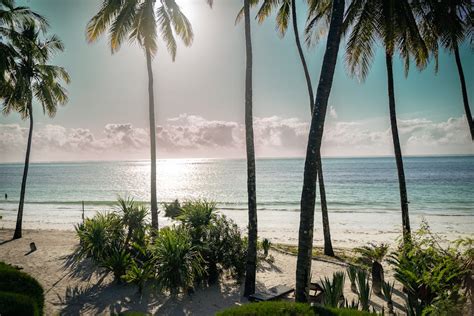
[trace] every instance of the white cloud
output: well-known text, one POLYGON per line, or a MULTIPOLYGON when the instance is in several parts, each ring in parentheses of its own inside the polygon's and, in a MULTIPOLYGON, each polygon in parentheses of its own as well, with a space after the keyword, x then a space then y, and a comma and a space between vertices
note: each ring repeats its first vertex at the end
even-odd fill
MULTIPOLYGON (((149 138, 148 129, 136 127, 131 124, 111 124, 105 126, 102 134, 94 134, 89 129, 77 128, 68 128, 58 125, 38 126, 34 131, 32 161, 92 159, 147 159, 149 155, 149 138)), ((245 157, 245 127, 238 122, 209 120, 199 116, 183 114, 177 117, 169 119, 163 126, 157 126, 157 148, 159 157, 245 157)), ((474 154, 474 147, 470 139, 465 116, 441 122, 435 122, 425 119, 398 120, 403 153, 410 155, 441 154, 474 154)), ((331 106, 330 113, 332 119, 326 124, 323 145, 323 156, 352 156, 393 155, 391 133, 387 119, 380 120, 348 122, 338 121, 336 111, 331 106)), ((255 118, 254 125, 256 151, 258 156, 303 156, 307 145, 308 123, 297 118, 271 117, 255 118)), ((28 130, 17 124, 0 124, 0 161, 23 161, 28 130)))

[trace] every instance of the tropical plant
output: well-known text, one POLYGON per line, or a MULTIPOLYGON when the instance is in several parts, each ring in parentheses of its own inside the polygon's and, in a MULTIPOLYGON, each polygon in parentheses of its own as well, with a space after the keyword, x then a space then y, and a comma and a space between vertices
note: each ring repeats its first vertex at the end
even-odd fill
MULTIPOLYGON (((302 47, 299 35, 298 26, 296 0, 264 0, 258 12, 257 16, 259 23, 262 23, 268 16, 272 14, 272 10, 278 7, 278 11, 276 17, 276 30, 281 37, 285 37, 291 14, 292 25, 296 46, 304 73, 308 91, 310 115, 312 115, 314 106, 314 99, 313 86, 306 60, 302 47)), ((319 152, 317 158, 319 188, 321 197, 321 208, 324 239, 324 254, 330 256, 334 256, 330 233, 329 219, 327 205, 321 157, 319 152)), ((309 15, 308 19, 312 18, 312 23, 314 29, 318 21, 329 14, 328 9, 327 1, 321 1, 307 0, 309 7, 309 15)))
POLYGON ((395 92, 393 74, 393 58, 397 50, 403 60, 405 69, 405 75, 408 75, 411 57, 415 58, 416 66, 420 69, 426 67, 429 55, 428 50, 416 21, 416 15, 409 0, 392 0, 388 1, 382 0, 370 1, 364 0, 362 1, 352 1, 346 13, 344 24, 345 31, 350 32, 346 48, 346 59, 350 74, 364 81, 367 76, 374 57, 376 44, 379 39, 384 48, 388 83, 389 108, 391 129, 398 175, 402 218, 402 226, 404 239, 409 240, 411 232, 409 218, 408 201, 403 160, 399 137, 396 112, 395 92))
MULTIPOLYGON (((24 168, 22 180, 16 226, 13 239, 21 238, 23 213, 30 156, 33 131, 33 100, 37 100, 40 104, 44 113, 51 117, 55 116, 58 104, 63 105, 68 101, 67 93, 61 82, 70 83, 70 78, 65 69, 48 63, 54 54, 64 50, 64 45, 56 35, 47 36, 46 31, 45 20, 38 15, 38 19, 22 19, 21 23, 14 23, 8 31, 2 24, 0 31, 5 32, 9 40, 7 45, 11 54, 7 62, 8 66, 3 69, 0 91, 0 99, 3 104, 3 114, 7 115, 12 112, 18 112, 22 119, 29 119, 29 130, 24 168)), ((0 20, 2 23, 5 17, 1 17, 0 20)))
MULTIPOLYGON (((159 31, 174 62, 177 49, 175 34, 182 39, 185 46, 190 46, 193 40, 193 33, 191 25, 187 18, 181 11, 175 0, 159 1, 157 7, 154 0, 126 0, 120 1, 104 0, 98 13, 87 23, 86 35, 89 42, 94 42, 108 29, 110 40, 109 45, 113 54, 117 52, 123 42, 127 40, 138 43, 145 53, 148 77, 148 100, 151 160, 151 207, 152 227, 158 230, 158 215, 156 189, 156 125, 155 118, 152 61, 157 52, 158 46, 157 40, 159 31)), ((211 4, 211 0, 206 1, 211 4)))
POLYGON ((351 289, 353 292, 357 292, 356 280, 358 268, 353 265, 349 265, 346 271, 350 281, 351 287, 351 289))
POLYGON ((145 242, 146 229, 148 225, 146 219, 149 213, 147 208, 143 205, 139 205, 131 198, 125 199, 119 196, 117 203, 119 216, 121 217, 122 224, 127 233, 125 241, 124 240, 125 245, 129 245, 131 243, 137 243, 143 246, 145 242))
POLYGON ((310 128, 304 170, 304 179, 301 200, 301 207, 299 233, 295 299, 299 302, 307 302, 309 298, 309 288, 311 273, 312 250, 314 221, 314 214, 316 191, 316 185, 318 165, 318 155, 320 151, 328 100, 332 86, 340 41, 344 11, 344 0, 333 0, 329 30, 321 71, 310 128))
POLYGON ((269 251, 269 250, 271 246, 271 242, 266 238, 264 238, 261 244, 262 244, 263 252, 264 252, 263 254, 263 258, 267 258, 269 251))
POLYGON ((204 261, 200 254, 193 245, 191 239, 185 230, 179 227, 174 226, 172 227, 166 227, 160 230, 158 238, 156 238, 155 243, 151 249, 152 254, 156 261, 156 280, 160 288, 170 291, 171 295, 176 295, 181 290, 185 292, 193 286, 195 279, 201 277, 204 272, 203 266, 204 261))
POLYGON ((371 269, 372 279, 372 289, 375 294, 380 295, 382 290, 382 285, 384 281, 384 270, 382 264, 381 264, 388 251, 389 245, 383 243, 379 245, 372 243, 366 246, 354 248, 353 250, 361 255, 357 260, 364 266, 371 269))
POLYGON ((447 50, 454 55, 459 76, 465 113, 472 140, 474 140, 474 123, 469 104, 468 93, 459 48, 465 40, 470 40, 472 45, 473 30, 472 13, 472 0, 421 0, 421 11, 422 21, 425 25, 425 39, 428 39, 429 48, 437 58, 439 43, 447 50))
POLYGON ((169 203, 164 203, 164 206, 165 216, 174 219, 176 219, 181 213, 182 212, 180 203, 178 199, 175 199, 173 202, 169 203))
POLYGON ((321 285, 323 289, 324 296, 323 303, 325 306, 334 307, 343 307, 345 303, 343 290, 344 288, 345 274, 342 272, 335 272, 332 277, 332 280, 327 277, 321 280, 321 285))
POLYGON ((419 230, 415 232, 410 243, 401 244, 398 250, 390 255, 389 262, 393 265, 395 279, 402 284, 406 295, 406 301, 407 313, 410 315, 435 314, 433 315, 463 314, 464 304, 469 291, 464 280, 472 278, 472 267, 466 265, 466 262, 472 262, 472 248, 462 251, 455 242, 446 248, 442 248, 438 237, 432 234, 428 225, 425 221, 419 230))
POLYGON ((358 270, 357 273, 357 291, 359 302, 360 305, 363 311, 369 311, 370 305, 370 300, 371 294, 368 273, 364 270, 358 270))
POLYGON ((394 282, 391 284, 387 282, 383 282, 382 287, 382 292, 385 299, 387 303, 388 311, 389 309, 389 314, 392 315, 394 314, 393 307, 393 303, 392 298, 394 287, 394 282))
POLYGON ((122 278, 128 283, 136 284, 138 288, 138 293, 142 296, 144 287, 147 281, 154 278, 155 272, 155 266, 156 262, 150 251, 150 244, 144 247, 134 244, 133 246, 136 251, 136 255, 131 262, 126 273, 122 278))

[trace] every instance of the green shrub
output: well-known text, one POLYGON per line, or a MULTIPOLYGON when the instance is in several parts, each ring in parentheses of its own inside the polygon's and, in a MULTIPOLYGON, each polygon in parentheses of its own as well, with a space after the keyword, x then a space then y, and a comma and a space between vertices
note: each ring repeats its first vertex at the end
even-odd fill
POLYGON ((365 270, 358 270, 357 273, 357 279, 356 277, 357 285, 357 292, 359 300, 359 303, 363 311, 369 311, 370 306, 370 302, 371 292, 368 274, 365 270))
POLYGON ((315 314, 311 307, 307 304, 288 302, 261 302, 259 303, 252 303, 246 304, 239 306, 233 307, 219 312, 215 315, 222 316, 235 316, 242 315, 251 316, 255 315, 268 316, 311 316, 315 315, 315 314))
POLYGON ((473 259, 472 242, 464 243, 454 243, 445 249, 441 247, 439 238, 431 233, 428 223, 424 222, 419 230, 413 234, 410 242, 401 243, 398 250, 391 255, 389 262, 393 265, 396 279, 402 284, 407 295, 406 300, 406 306, 409 315, 418 315, 425 314, 436 315, 463 314, 463 306, 466 300, 466 294, 470 290, 466 281, 472 278, 472 265, 473 259))
POLYGON ((179 216, 181 215, 182 211, 180 203, 178 199, 177 199, 170 203, 164 203, 164 206, 165 216, 170 218, 175 219, 179 216))
POLYGON ((267 258, 271 244, 271 242, 266 238, 264 238, 262 242, 262 247, 264 252, 263 257, 263 258, 267 258))
MULTIPOLYGON (((0 291, 14 293, 24 295, 30 298, 36 305, 39 313, 42 314, 44 303, 44 294, 43 289, 36 279, 23 272, 17 270, 12 267, 2 264, 0 271, 0 291)), ((3 316, 2 310, 0 312, 3 316)), ((11 299, 10 295, 8 299, 11 299)))
POLYGON ((195 279, 201 276, 204 272, 203 268, 204 262, 200 254, 195 248, 192 243, 187 232, 183 229, 179 227, 174 226, 172 227, 166 227, 160 230, 158 238, 156 238, 155 243, 152 248, 152 253, 156 261, 156 279, 160 288, 170 291, 173 296, 181 290, 186 291, 193 286, 195 279))
POLYGON ((133 242, 143 245, 145 244, 146 229, 148 225, 146 219, 149 213, 148 209, 143 205, 139 205, 135 203, 133 199, 129 198, 125 199, 119 197, 117 202, 118 208, 118 214, 120 215, 123 229, 127 232, 124 244, 128 245, 133 242))
POLYGON ((19 315, 26 316, 40 316, 41 312, 39 307, 36 301, 26 295, 17 293, 0 291, 0 314, 3 316, 15 316, 19 315))
POLYGON ((215 315, 220 316, 295 316, 314 316, 318 315, 325 316, 367 316, 375 314, 349 309, 342 309, 319 306, 311 306, 308 304, 280 301, 271 301, 267 302, 251 303, 233 307, 227 309, 219 312, 215 315))

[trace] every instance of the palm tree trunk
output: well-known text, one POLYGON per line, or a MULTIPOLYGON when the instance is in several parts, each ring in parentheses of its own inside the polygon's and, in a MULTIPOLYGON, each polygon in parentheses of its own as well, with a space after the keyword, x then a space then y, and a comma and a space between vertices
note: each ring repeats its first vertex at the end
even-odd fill
MULTIPOLYGON (((321 198, 321 208, 323 228, 324 240, 324 254, 330 256, 334 256, 330 234, 329 222, 327 204, 324 182, 322 171, 322 163, 321 158, 319 153, 318 156, 318 163, 319 169, 317 170, 318 174, 318 178, 321 198)), ((299 35, 297 20, 296 4, 296 0, 292 0, 291 4, 292 6, 292 17, 293 27, 296 44, 301 62, 303 67, 304 72, 307 85, 309 98, 310 102, 310 106, 311 114, 313 113, 314 101, 314 95, 312 85, 311 78, 306 61, 300 40, 299 35)))
POLYGON ((25 161, 23 176, 21 186, 20 198, 18 211, 17 218, 16 227, 14 233, 13 239, 17 239, 22 237, 22 223, 24 204, 26 188, 27 177, 28 173, 30 156, 32 139, 33 129, 33 122, 34 124, 31 98, 28 104, 28 111, 30 123, 25 161))
POLYGON ((246 139, 247 165, 247 181, 248 203, 248 213, 249 221, 247 257, 244 296, 248 296, 255 293, 256 273, 257 247, 257 217, 256 194, 256 176, 254 142, 253 125, 252 102, 252 51, 250 21, 250 5, 249 0, 244 0, 245 29, 246 49, 246 72, 245 95, 245 117, 246 139))
POLYGON ((154 229, 158 229, 158 217, 157 204, 156 181, 156 136, 154 99, 153 80, 153 75, 151 61, 151 55, 149 49, 145 47, 146 58, 148 75, 148 82, 149 104, 149 114, 150 136, 151 163, 151 210, 152 226, 154 229))
POLYGON ((392 56, 388 51, 386 54, 386 62, 388 82, 389 109, 390 115, 390 119, 394 149, 398 175, 400 195, 402 216, 402 221, 403 237, 405 241, 410 240, 411 231, 410 227, 408 207, 408 202, 407 193, 404 170, 403 161, 398 131, 394 90, 392 56))
POLYGON ((472 140, 474 141, 474 123, 471 112, 469 104, 467 89, 464 74, 460 56, 458 46, 457 48, 457 44, 454 49, 455 57, 459 75, 461 83, 462 92, 463 100, 466 116, 468 123, 472 140))
POLYGON ((344 8, 344 0, 333 0, 331 19, 327 41, 326 50, 324 55, 320 78, 311 123, 307 148, 304 172, 304 179, 301 200, 301 206, 299 235, 295 299, 299 302, 307 302, 309 297, 309 288, 311 277, 312 244, 313 240, 314 214, 316 191, 316 185, 318 165, 318 155, 321 147, 325 118, 327 110, 327 105, 331 90, 336 66, 343 20, 344 8))

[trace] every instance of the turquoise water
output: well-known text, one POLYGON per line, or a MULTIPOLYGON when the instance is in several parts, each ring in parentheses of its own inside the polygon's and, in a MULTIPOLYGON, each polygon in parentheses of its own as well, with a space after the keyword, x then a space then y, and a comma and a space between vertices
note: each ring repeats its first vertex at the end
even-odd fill
MULTIPOLYGON (((81 201, 85 201, 85 216, 91 216, 99 210, 110 210, 118 195, 128 195, 139 201, 149 201, 149 162, 143 161, 116 162, 39 163, 31 165, 28 179, 24 221, 24 228, 49 228, 72 229, 73 225, 81 221, 81 201)), ((401 219, 398 186, 395 163, 391 158, 339 158, 335 159, 324 159, 323 164, 333 239, 341 246, 380 240, 393 241, 400 233, 401 219)), ((405 158, 405 167, 410 205, 410 216, 414 229, 424 219, 428 220, 434 231, 450 238, 457 236, 472 236, 474 232, 474 157, 440 157, 418 158, 405 158)), ((216 201, 221 211, 235 220, 244 231, 247 224, 246 205, 246 160, 223 160, 189 159, 185 160, 162 160, 158 162, 158 197, 161 202, 199 198, 204 198, 216 201)), ((303 159, 258 159, 257 164, 257 197, 259 213, 259 234, 280 242, 296 243, 299 223, 299 201, 302 187, 303 159)), ((0 227, 13 227, 16 218, 23 164, 0 164, 0 198, 7 192, 8 200, 0 200, 0 227)), ((321 242, 320 215, 315 216, 315 242, 321 242)), ((160 224, 165 225, 170 222, 160 214, 160 224)))
MULTIPOLYGON (((40 163, 31 165, 28 179, 26 199, 27 203, 72 205, 85 201, 86 205, 99 205, 113 202, 118 195, 128 195, 140 201, 147 201, 149 197, 149 162, 143 161, 123 162, 40 163)), ((344 212, 361 211, 394 211, 399 209, 398 185, 394 160, 390 158, 367 158, 347 159, 325 159, 323 163, 328 201, 331 210, 344 212)), ((246 165, 244 160, 197 160, 164 160, 158 162, 158 201, 170 201, 176 198, 182 199, 203 198, 215 200, 222 209, 245 209, 246 198, 246 165)), ((405 158, 405 167, 410 206, 412 212, 436 212, 461 215, 474 213, 474 157, 443 157, 413 158, 405 158)), ((259 209, 294 211, 298 209, 302 183, 303 159, 262 159, 257 161, 257 192, 259 209)), ((1 209, 18 201, 23 164, 0 164, 0 194, 7 193, 10 201, 0 201, 1 209)))

